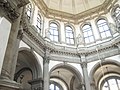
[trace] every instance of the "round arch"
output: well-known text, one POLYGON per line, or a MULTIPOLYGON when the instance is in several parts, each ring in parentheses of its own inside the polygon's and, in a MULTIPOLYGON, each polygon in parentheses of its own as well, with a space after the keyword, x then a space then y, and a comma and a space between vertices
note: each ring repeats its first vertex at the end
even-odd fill
MULTIPOLYGON (((18 58, 18 62, 20 62, 24 63, 23 66, 23 68, 27 66, 29 68, 30 68, 33 75, 33 79, 39 78, 42 77, 42 69, 38 59, 34 52, 30 49, 25 47, 21 47, 20 49, 19 47, 18 58)), ((19 69, 18 68, 18 70, 19 70, 19 69)))
POLYGON ((103 74, 104 76, 111 73, 115 73, 118 74, 119 73, 120 75, 120 72, 117 72, 117 70, 114 70, 115 67, 119 68, 120 66, 120 62, 113 60, 107 60, 105 61, 104 61, 100 64, 100 62, 99 62, 95 64, 90 72, 89 77, 90 77, 90 81, 95 83, 96 87, 98 87, 99 83, 99 81, 103 78, 103 74), (102 64, 103 67, 101 69, 101 64, 102 64), (98 76, 97 77, 97 78, 94 77, 98 76), (109 72, 108 70, 109 67, 109 72), (110 66, 111 66, 111 67, 110 68, 110 66), (112 68, 113 67, 113 70, 112 68), (100 72, 100 70, 101 70, 101 71, 100 72), (105 71, 102 71, 103 70, 105 71), (102 72, 102 73, 101 74, 101 72, 102 72))
POLYGON ((81 74, 76 68, 71 65, 67 64, 58 64, 56 65, 52 68, 51 69, 49 73, 51 79, 51 77, 54 77, 58 76, 60 77, 56 77, 60 80, 60 79, 66 84, 68 85, 65 85, 69 88, 66 90, 73 90, 77 88, 77 89, 81 88, 81 83, 83 83, 83 79, 81 74))

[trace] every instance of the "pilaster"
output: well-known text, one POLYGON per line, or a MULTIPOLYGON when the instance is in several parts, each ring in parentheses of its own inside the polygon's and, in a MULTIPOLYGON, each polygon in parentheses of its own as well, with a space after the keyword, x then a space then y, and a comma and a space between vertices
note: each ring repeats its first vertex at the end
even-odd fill
POLYGON ((45 53, 43 60, 43 74, 44 84, 43 88, 45 88, 42 90, 49 90, 49 51, 46 50, 45 53))
POLYGON ((82 63, 81 64, 82 69, 83 73, 84 80, 85 84, 85 88, 87 88, 84 90, 91 90, 89 77, 88 77, 87 64, 86 60, 85 55, 82 55, 81 58, 82 63))
MULTIPOLYGON (((19 44, 20 38, 18 38, 20 34, 21 33, 17 31, 19 31, 20 21, 22 13, 23 7, 22 9, 23 4, 21 2, 25 1, 23 0, 20 2, 18 1, 17 3, 17 0, 16 1, 12 0, 14 1, 6 0, 1 0, 0 3, 0 7, 1 9, 4 13, 3 18, 5 15, 5 17, 7 16, 8 17, 11 24, 12 25, 11 28, 9 36, 8 41, 5 52, 4 60, 3 62, 2 69, 0 77, 0 90, 19 90, 21 88, 20 84, 19 84, 14 81, 13 81, 16 65, 18 54, 19 44)), ((29 1, 27 0, 24 2, 29 1)), ((22 34, 21 35, 22 37, 22 34)))

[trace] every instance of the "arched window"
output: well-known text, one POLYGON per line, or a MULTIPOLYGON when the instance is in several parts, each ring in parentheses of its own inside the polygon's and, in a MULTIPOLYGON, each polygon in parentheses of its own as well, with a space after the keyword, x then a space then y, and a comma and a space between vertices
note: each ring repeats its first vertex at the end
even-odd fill
POLYGON ((26 7, 26 12, 28 20, 30 20, 31 16, 32 9, 32 5, 30 4, 29 3, 26 7))
POLYGON ((55 84, 50 84, 50 90, 60 90, 59 86, 58 86, 55 84))
POLYGON ((58 41, 59 37, 59 27, 55 22, 51 22, 50 25, 50 39, 55 42, 58 42, 59 40, 58 41))
POLYGON ((103 81, 102 85, 102 89, 100 90, 120 90, 120 77, 112 76, 107 78, 103 81))
POLYGON ((83 32, 83 36, 84 36, 85 43, 89 43, 94 42, 94 37, 92 32, 92 28, 91 25, 87 24, 85 24, 82 28, 83 32))
POLYGON ((69 44, 74 44, 74 34, 73 30, 71 26, 67 25, 65 28, 66 38, 66 43, 69 44))
POLYGON ((40 14, 38 14, 37 17, 37 22, 36 26, 39 34, 41 31, 41 23, 42 25, 41 21, 42 22, 40 14))
POLYGON ((106 38, 111 36, 110 27, 109 29, 108 24, 106 20, 104 19, 100 19, 97 21, 97 25, 102 39, 105 38, 106 38))
POLYGON ((117 6, 114 11, 113 14, 114 12, 113 16, 114 14, 114 18, 117 24, 120 24, 120 7, 118 6, 117 6))

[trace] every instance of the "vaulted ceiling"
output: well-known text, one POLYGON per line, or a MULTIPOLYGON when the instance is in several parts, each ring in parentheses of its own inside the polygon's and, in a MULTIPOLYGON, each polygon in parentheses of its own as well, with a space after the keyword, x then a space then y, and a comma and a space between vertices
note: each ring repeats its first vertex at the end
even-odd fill
POLYGON ((106 1, 104 0, 43 0, 45 4, 46 4, 48 8, 55 10, 66 12, 72 14, 77 14, 85 11, 98 6, 104 3, 106 1))
POLYGON ((63 21, 75 23, 79 23, 86 19, 93 18, 100 15, 105 14, 106 14, 117 1, 118 0, 33 0, 43 14, 48 18, 52 18, 63 21))

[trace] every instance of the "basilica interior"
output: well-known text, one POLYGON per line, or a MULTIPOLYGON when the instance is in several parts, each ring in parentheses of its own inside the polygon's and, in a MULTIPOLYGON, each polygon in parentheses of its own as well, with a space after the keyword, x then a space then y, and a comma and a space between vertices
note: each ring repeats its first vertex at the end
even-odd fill
POLYGON ((0 62, 0 90, 120 90, 120 0, 0 0, 0 62))

